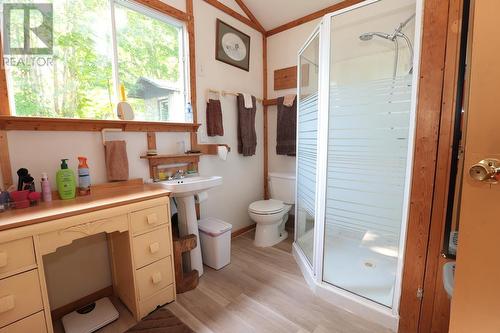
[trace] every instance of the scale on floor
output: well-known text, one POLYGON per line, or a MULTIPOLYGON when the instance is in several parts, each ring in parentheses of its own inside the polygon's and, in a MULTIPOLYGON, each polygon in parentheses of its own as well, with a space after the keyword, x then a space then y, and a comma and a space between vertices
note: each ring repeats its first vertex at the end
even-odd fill
POLYGON ((104 297, 95 302, 85 306, 64 316, 62 319, 63 326, 66 333, 91 333, 101 328, 118 319, 119 313, 109 299, 110 298, 104 297))

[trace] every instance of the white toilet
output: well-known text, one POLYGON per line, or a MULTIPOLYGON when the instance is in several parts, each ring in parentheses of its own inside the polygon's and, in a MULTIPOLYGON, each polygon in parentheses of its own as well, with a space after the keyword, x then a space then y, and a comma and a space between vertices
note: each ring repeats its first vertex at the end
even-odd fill
POLYGON ((248 210, 249 215, 256 224, 256 230, 254 242, 254 246, 263 247, 272 246, 287 238, 288 234, 285 230, 285 224, 288 219, 289 212, 295 200, 295 175, 284 173, 269 173, 269 180, 268 178, 271 199, 257 201, 250 204, 248 210))

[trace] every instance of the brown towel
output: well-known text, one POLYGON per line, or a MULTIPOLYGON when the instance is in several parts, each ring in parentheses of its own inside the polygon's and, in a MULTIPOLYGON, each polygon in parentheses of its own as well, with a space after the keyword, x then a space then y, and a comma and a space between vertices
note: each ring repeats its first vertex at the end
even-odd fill
POLYGON ((206 115, 207 127, 207 132, 208 136, 224 136, 223 122, 221 105, 220 100, 209 99, 207 103, 206 115))
POLYGON ((253 107, 251 108, 245 108, 244 97, 242 94, 238 94, 237 98, 238 118, 238 125, 237 129, 238 137, 238 152, 244 156, 251 156, 255 154, 257 142, 255 127, 256 103, 256 98, 252 95, 253 107))
POLYGON ((125 141, 105 141, 105 161, 108 181, 121 181, 128 180, 129 176, 129 171, 128 160, 125 141))
POLYGON ((292 106, 288 107, 283 104, 284 100, 284 96, 277 99, 277 106, 278 110, 277 119, 277 136, 276 153, 279 155, 296 156, 296 109, 297 108, 296 99, 294 101, 292 106))

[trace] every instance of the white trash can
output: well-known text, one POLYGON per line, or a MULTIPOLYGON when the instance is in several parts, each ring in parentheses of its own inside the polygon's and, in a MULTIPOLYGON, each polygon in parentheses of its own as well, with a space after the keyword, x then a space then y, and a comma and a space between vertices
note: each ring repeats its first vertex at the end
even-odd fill
POLYGON ((209 218, 204 218, 198 221, 199 229, 200 233, 199 233, 203 263, 208 266, 217 270, 222 268, 230 263, 231 245, 231 235, 232 225, 228 223, 215 218, 207 217, 209 218))

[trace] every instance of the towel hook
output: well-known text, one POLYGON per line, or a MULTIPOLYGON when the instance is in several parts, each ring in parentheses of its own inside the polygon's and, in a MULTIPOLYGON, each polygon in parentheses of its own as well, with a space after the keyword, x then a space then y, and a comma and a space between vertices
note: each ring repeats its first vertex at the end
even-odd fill
POLYGON ((103 128, 101 131, 101 133, 103 145, 105 144, 105 133, 110 132, 120 132, 123 130, 120 128, 103 128))

